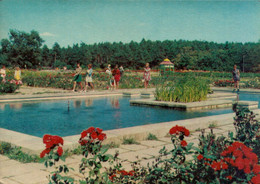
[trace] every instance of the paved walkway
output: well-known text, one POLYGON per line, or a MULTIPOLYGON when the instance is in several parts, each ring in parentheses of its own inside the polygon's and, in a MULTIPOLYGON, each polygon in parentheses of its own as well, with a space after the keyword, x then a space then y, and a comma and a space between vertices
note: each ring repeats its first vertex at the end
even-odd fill
MULTIPOLYGON (((52 169, 46 169, 43 164, 37 163, 30 163, 24 164, 14 160, 10 160, 8 157, 0 155, 0 184, 44 184, 48 183, 47 177, 52 169)), ((141 165, 145 166, 153 161, 155 157, 159 155, 159 150, 165 146, 169 151, 173 147, 171 143, 170 137, 159 137, 158 140, 150 140, 140 141, 139 145, 135 144, 129 145, 120 145, 119 148, 110 149, 107 153, 113 154, 117 151, 119 151, 119 158, 123 160, 123 167, 127 170, 131 170, 131 163, 135 161, 140 160, 141 165)), ((68 158, 67 157, 65 164, 75 169, 75 171, 70 172, 69 176, 78 179, 83 178, 78 171, 79 164, 83 156, 74 155, 68 158)), ((229 131, 233 131, 234 129, 233 125, 231 124, 220 127, 214 129, 214 133, 218 135, 227 135, 229 131)), ((193 132, 189 137, 185 139, 188 143, 193 142, 196 146, 198 143, 198 136, 201 132, 193 132)), ((210 131, 209 129, 206 129, 206 133, 210 131)), ((64 162, 61 161, 62 165, 64 162)))

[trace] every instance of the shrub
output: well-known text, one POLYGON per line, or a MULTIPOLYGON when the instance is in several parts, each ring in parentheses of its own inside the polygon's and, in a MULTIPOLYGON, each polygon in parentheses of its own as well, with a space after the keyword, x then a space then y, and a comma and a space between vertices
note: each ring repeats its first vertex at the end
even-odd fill
POLYGON ((0 85, 0 94, 3 93, 14 93, 18 88, 19 90, 20 85, 22 84, 21 81, 9 80, 3 81, 2 80, 1 76, 0 78, 0 82, 1 80, 0 85))

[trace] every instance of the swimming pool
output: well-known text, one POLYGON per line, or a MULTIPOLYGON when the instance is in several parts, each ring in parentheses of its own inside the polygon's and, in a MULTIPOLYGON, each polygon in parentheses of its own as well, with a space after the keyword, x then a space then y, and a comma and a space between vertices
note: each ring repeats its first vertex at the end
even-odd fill
MULTIPOLYGON (((99 127, 105 130, 108 130, 135 126, 149 124, 200 117, 207 116, 229 113, 231 113, 232 109, 221 109, 193 112, 180 111, 171 109, 150 107, 134 106, 130 106, 129 101, 130 98, 122 97, 108 97, 104 98, 99 98, 95 99, 91 98, 73 100, 47 101, 24 103, 20 103, 0 104, 0 127, 11 130, 35 136, 41 137, 45 134, 53 134, 61 136, 67 136, 79 134, 85 129, 91 126, 99 127)), ((240 100, 260 101, 260 94, 240 94, 240 100)))

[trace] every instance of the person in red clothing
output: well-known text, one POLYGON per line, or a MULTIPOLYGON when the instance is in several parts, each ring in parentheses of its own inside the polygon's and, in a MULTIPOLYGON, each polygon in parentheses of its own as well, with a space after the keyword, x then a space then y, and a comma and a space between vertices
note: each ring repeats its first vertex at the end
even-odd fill
POLYGON ((113 68, 112 74, 114 77, 115 82, 114 87, 116 89, 120 88, 119 87, 119 83, 121 75, 120 74, 120 70, 118 69, 118 65, 115 65, 114 70, 113 68))

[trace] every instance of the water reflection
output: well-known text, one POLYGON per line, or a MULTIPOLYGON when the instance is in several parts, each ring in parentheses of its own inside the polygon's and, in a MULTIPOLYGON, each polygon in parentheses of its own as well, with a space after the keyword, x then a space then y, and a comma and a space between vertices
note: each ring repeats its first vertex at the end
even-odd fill
POLYGON ((11 104, 9 105, 11 109, 17 109, 17 110, 22 108, 23 106, 23 104, 21 103, 13 103, 15 104, 11 104))
POLYGON ((117 98, 111 98, 110 103, 111 101, 111 106, 116 109, 119 109, 120 108, 119 99, 117 98))
POLYGON ((81 106, 81 102, 82 104, 81 100, 75 100, 74 103, 74 107, 76 108, 80 108, 81 106))
POLYGON ((85 106, 88 107, 92 106, 93 104, 93 99, 89 98, 90 99, 86 99, 85 102, 85 106))
POLYGON ((1 104, 0 102, 0 108, 1 110, 5 110, 5 108, 6 104, 1 104))

